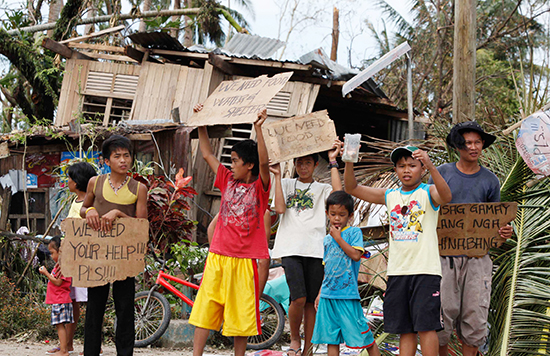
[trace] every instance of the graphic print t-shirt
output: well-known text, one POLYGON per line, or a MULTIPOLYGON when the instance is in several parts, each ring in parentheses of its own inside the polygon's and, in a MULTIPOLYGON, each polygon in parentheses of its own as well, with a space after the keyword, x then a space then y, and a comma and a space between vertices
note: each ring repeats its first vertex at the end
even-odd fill
POLYGON ((286 212, 280 216, 280 223, 277 232, 274 247, 272 253, 272 258, 279 258, 289 256, 298 256, 319 258, 323 258, 323 240, 326 235, 326 223, 325 202, 332 191, 332 185, 317 182, 309 183, 303 183, 296 179, 282 179, 282 188, 286 206, 286 212))
POLYGON ((253 182, 248 184, 233 179, 233 173, 220 163, 217 174, 215 184, 221 191, 222 195, 219 216, 210 248, 211 252, 221 255, 233 257, 263 259, 269 258, 265 228, 263 222, 263 217, 268 205, 269 189, 265 192, 260 178, 253 182))
MULTIPOLYGON (((353 261, 341 248, 331 235, 327 235, 324 239, 324 252, 325 274, 322 285, 321 292, 321 297, 333 299, 360 299, 358 288, 358 275, 360 266, 360 262, 353 261)), ((341 233, 342 238, 351 246, 359 250, 364 251, 363 244, 363 236, 361 230, 356 227, 347 227, 341 233)))
POLYGON ((399 189, 386 190, 386 203, 390 218, 390 229, 389 252, 387 276, 427 274, 441 276, 441 268, 439 256, 438 240, 436 231, 438 219, 439 207, 435 207, 430 195, 428 184, 421 184, 413 191, 403 191, 399 189))

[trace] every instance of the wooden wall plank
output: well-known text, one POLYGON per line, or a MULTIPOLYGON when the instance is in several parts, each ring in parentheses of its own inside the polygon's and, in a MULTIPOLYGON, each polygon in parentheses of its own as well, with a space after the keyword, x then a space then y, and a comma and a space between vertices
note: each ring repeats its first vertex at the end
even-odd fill
POLYGON ((86 60, 77 60, 74 70, 75 75, 72 76, 69 92, 68 101, 68 111, 65 117, 66 122, 62 123, 65 125, 69 122, 78 117, 81 109, 81 104, 82 102, 80 93, 84 90, 85 87, 89 64, 93 62, 86 60))
POLYGON ((164 78, 165 66, 163 65, 156 65, 154 71, 154 79, 153 83, 151 86, 151 91, 149 96, 150 100, 147 113, 147 120, 156 119, 158 110, 161 106, 159 102, 160 99, 159 94, 161 90, 164 78))
POLYGON ((313 84, 311 87, 309 95, 308 104, 307 113, 311 113, 313 109, 315 103, 317 99, 318 94, 320 89, 320 85, 318 84, 313 84))
POLYGON ((149 73, 149 67, 150 63, 145 62, 142 66, 140 73, 136 94, 134 102, 134 107, 131 114, 130 119, 135 120, 141 119, 142 115, 142 110, 143 106, 146 87, 147 78, 149 73))
POLYGON ((176 85, 176 90, 172 106, 172 108, 179 107, 180 117, 180 121, 184 123, 187 119, 188 115, 187 111, 183 108, 182 104, 183 104, 186 91, 187 88, 185 84, 187 80, 188 71, 189 67, 185 66, 181 66, 178 75, 178 79, 176 85))
POLYGON ((66 116, 68 100, 67 102, 70 85, 72 80, 72 76, 75 75, 74 71, 76 60, 70 59, 66 61, 65 70, 60 95, 56 116, 54 121, 54 125, 62 126, 64 122, 64 116, 66 116))

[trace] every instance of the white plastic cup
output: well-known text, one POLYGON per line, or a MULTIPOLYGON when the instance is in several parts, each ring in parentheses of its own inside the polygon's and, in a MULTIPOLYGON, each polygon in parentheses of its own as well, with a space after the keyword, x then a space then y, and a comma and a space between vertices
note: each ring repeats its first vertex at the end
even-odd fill
POLYGON ((350 162, 357 163, 359 159, 359 152, 361 144, 361 134, 347 134, 346 132, 345 137, 344 148, 342 157, 342 161, 346 162, 350 162))

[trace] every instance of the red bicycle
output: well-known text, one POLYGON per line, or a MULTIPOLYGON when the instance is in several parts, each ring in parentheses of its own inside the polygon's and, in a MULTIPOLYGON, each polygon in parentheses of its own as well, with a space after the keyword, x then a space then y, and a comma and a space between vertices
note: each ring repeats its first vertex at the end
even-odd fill
MULTIPOLYGON (((159 291, 161 287, 177 296, 192 308, 194 302, 169 282, 174 282, 198 291, 199 286, 188 281, 173 276, 165 272, 166 261, 159 258, 151 249, 153 256, 161 265, 156 281, 152 288, 148 291, 144 291, 136 293, 134 302, 135 306, 135 347, 145 347, 160 339, 168 327, 171 319, 171 312, 170 303, 159 291)), ((284 318, 285 313, 280 304, 268 295, 262 294, 260 301, 260 311, 262 334, 257 336, 249 337, 247 347, 253 349, 265 349, 271 347, 279 339, 283 332, 285 319, 284 318)))

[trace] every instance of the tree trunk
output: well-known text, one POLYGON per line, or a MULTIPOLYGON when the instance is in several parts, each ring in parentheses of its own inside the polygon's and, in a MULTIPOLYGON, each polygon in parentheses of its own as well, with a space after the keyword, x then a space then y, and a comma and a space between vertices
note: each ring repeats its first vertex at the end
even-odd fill
MULTIPOLYGON (((151 0, 144 0, 142 12, 145 12, 150 10, 151 4, 151 0)), ((144 20, 143 19, 140 21, 139 28, 139 32, 145 32, 146 30, 146 24, 144 20)))
POLYGON ((339 10, 335 7, 334 6, 333 13, 333 18, 332 39, 332 44, 330 60, 335 61, 337 60, 337 53, 339 38, 339 10))
POLYGON ((80 19, 79 15, 83 0, 68 0, 65 6, 63 6, 59 19, 56 23, 52 37, 53 40, 58 41, 71 37, 72 31, 80 19))
MULTIPOLYGON (((171 36, 177 39, 179 36, 179 30, 175 28, 174 28, 170 30, 170 32, 171 36)), ((181 5, 180 0, 173 0, 173 9, 176 10, 180 9, 181 7, 181 5)), ((180 20, 181 18, 181 16, 173 16, 172 19, 173 22, 176 22, 180 20)))
MULTIPOLYGON (((48 19, 48 23, 55 22, 56 22, 59 17, 61 10, 63 6, 63 0, 51 0, 49 7, 48 19)), ((52 37, 54 32, 53 29, 47 32, 47 37, 52 37)))
POLYGON ((50 69, 46 56, 38 53, 30 46, 17 40, 17 38, 9 35, 4 31, 0 31, 0 54, 4 55, 19 71, 24 78, 29 82, 32 88, 31 94, 33 103, 31 103, 25 94, 23 89, 15 91, 14 96, 19 106, 32 123, 36 119, 44 119, 53 122, 54 110, 58 100, 59 84, 57 76, 43 76, 38 74, 50 69))
MULTIPOLYGON (((96 9, 95 4, 92 3, 90 7, 88 9, 87 18, 91 18, 95 17, 97 13, 96 9)), ((94 32, 95 28, 94 29, 94 24, 88 24, 85 26, 84 35, 88 35, 94 32)))
POLYGON ((459 1, 455 1, 455 22, 453 68, 453 123, 457 123, 467 121, 471 121, 475 119, 475 76, 476 54, 476 0, 463 0, 459 1))
MULTIPOLYGON (((193 37, 193 29, 190 23, 191 22, 191 18, 187 16, 184 16, 184 33, 183 44, 185 47, 189 47, 193 45, 194 44, 193 37)), ((191 0, 183 0, 186 8, 190 8, 192 4, 191 5, 191 0)))

